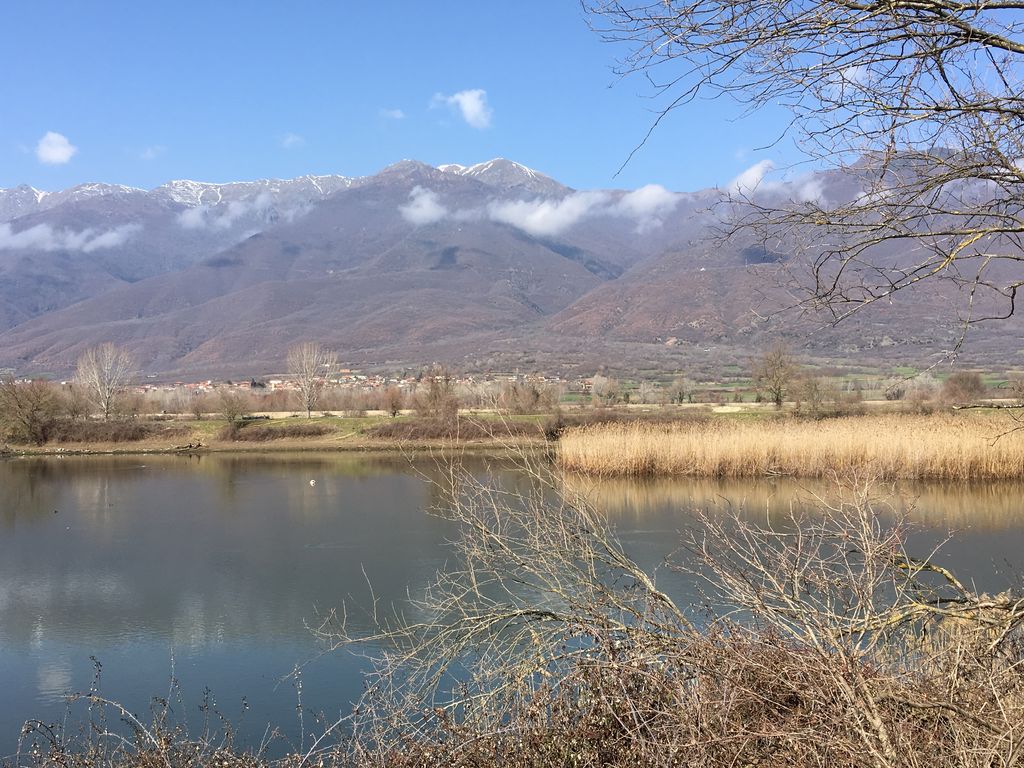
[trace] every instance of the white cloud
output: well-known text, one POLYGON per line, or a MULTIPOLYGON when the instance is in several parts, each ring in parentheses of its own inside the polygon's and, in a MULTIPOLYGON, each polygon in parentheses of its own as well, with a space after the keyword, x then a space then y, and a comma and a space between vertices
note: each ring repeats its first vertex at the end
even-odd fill
POLYGON ((491 124, 493 112, 487 103, 487 92, 482 89, 462 90, 452 95, 447 95, 439 93, 434 96, 432 104, 437 105, 443 104, 458 111, 467 124, 476 129, 487 129, 491 124))
POLYGON ((747 169, 730 181, 726 188, 726 192, 731 196, 748 197, 760 188, 766 174, 775 168, 773 161, 765 159, 747 169))
POLYGON ((405 119, 406 115, 401 109, 381 109, 379 112, 380 117, 393 120, 400 120, 405 119))
POLYGON ((684 196, 679 193, 672 192, 659 185, 650 184, 628 193, 619 200, 614 207, 614 211, 624 216, 630 217, 636 220, 638 232, 642 233, 661 226, 663 219, 673 211, 684 196))
POLYGON ((286 149, 292 149, 300 147, 305 144, 305 139, 300 135, 289 132, 282 137, 281 142, 282 147, 286 149))
POLYGON ((486 207, 450 210, 441 203, 437 192, 421 187, 414 188, 410 195, 410 202, 398 209, 405 220, 416 225, 431 224, 446 219, 461 222, 484 219, 513 226, 535 237, 550 237, 560 235, 589 217, 602 216, 632 219, 636 222, 638 232, 643 233, 661 225, 664 218, 672 212, 684 196, 670 191, 658 185, 649 185, 617 197, 615 193, 603 191, 585 191, 572 193, 560 199, 539 198, 530 200, 493 200, 486 207))
MULTIPOLYGON (((273 206, 273 196, 268 192, 262 192, 253 201, 231 201, 225 205, 214 208, 205 205, 201 205, 187 209, 179 213, 177 218, 180 226, 186 229, 202 229, 207 227, 224 230, 232 228, 238 221, 252 214, 263 214, 273 206)), ((286 211, 284 215, 289 221, 297 215, 297 211, 286 211)))
POLYGON ((52 165, 66 164, 78 150, 63 134, 49 131, 39 141, 36 148, 36 156, 41 163, 52 165))
POLYGON ((194 208, 190 208, 183 211, 178 215, 178 221, 179 225, 186 229, 199 229, 203 228, 207 225, 206 216, 208 209, 206 206, 201 205, 194 208))
POLYGON ((809 176, 802 179, 798 179, 794 184, 794 199, 799 202, 804 202, 825 203, 824 186, 822 179, 813 176, 809 176))
POLYGON ((766 177, 776 168, 772 160, 762 160, 744 171, 726 185, 725 192, 729 197, 749 199, 755 196, 762 198, 766 196, 774 196, 798 203, 814 203, 820 205, 828 205, 824 180, 817 173, 808 173, 800 176, 784 175, 782 179, 774 180, 766 177))
POLYGON ((15 249, 50 251, 65 250, 89 253, 96 250, 117 247, 125 243, 143 228, 138 224, 125 224, 106 231, 99 231, 89 228, 78 232, 64 229, 56 229, 48 224, 41 224, 16 232, 12 231, 11 224, 0 224, 0 250, 15 249))
POLYGON ((143 229, 140 224, 125 224, 104 232, 88 240, 82 248, 83 251, 87 253, 100 249, 117 247, 122 245, 143 229))
POLYGON ((139 154, 140 159, 147 161, 151 161, 164 154, 167 150, 166 146, 158 145, 154 145, 144 148, 139 154))
POLYGON ((492 220, 512 225, 534 236, 552 236, 560 234, 604 206, 609 200, 609 193, 590 191, 571 194, 560 200, 506 201, 495 201, 488 206, 488 212, 492 220))
POLYGON ((447 217, 450 213, 440 202, 436 192, 417 186, 410 192, 410 202, 406 205, 399 208, 402 217, 408 222, 417 226, 435 223, 447 217))

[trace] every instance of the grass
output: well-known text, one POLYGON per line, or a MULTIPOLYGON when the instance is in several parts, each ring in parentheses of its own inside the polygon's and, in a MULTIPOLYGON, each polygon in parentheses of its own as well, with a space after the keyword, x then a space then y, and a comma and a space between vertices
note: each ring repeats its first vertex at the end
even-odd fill
POLYGON ((559 460, 563 469, 598 476, 634 476, 683 475, 717 477, 744 477, 774 475, 820 477, 857 470, 868 470, 885 479, 993 480, 1024 477, 1024 425, 1009 414, 940 414, 928 416, 886 414, 819 421, 788 419, 772 421, 714 420, 679 424, 625 423, 588 426, 568 430, 560 439, 559 460))

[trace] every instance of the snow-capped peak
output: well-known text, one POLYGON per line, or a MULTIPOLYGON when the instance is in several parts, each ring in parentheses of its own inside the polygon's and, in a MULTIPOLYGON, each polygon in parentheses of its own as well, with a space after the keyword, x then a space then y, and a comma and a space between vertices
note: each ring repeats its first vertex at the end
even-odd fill
POLYGON ((474 179, 491 186, 548 196, 559 196, 565 194, 569 189, 547 176, 519 163, 503 158, 495 158, 490 160, 468 166, 453 163, 437 166, 440 171, 474 179))
POLYGON ((476 164, 465 169, 462 174, 468 176, 480 176, 495 172, 518 172, 532 179, 540 178, 541 174, 521 164, 502 158, 495 158, 484 162, 476 164))

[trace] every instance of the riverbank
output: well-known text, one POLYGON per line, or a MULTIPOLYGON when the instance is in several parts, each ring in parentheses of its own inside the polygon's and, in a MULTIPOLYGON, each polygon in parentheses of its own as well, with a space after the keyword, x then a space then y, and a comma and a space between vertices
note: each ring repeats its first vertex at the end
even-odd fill
POLYGON ((421 451, 455 447, 462 449, 487 450, 543 446, 546 442, 543 416, 501 417, 490 414, 469 414, 448 422, 411 416, 392 417, 377 415, 255 418, 230 424, 222 419, 191 419, 181 418, 141 419, 123 422, 134 429, 110 430, 116 439, 94 439, 91 433, 105 430, 82 430, 81 438, 53 440, 41 445, 0 445, 0 456, 179 454, 230 452, 251 453, 326 451, 376 452, 381 451, 421 451))
POLYGON ((869 472, 883 479, 993 480, 1024 477, 1024 422, 1020 414, 983 411, 963 411, 922 416, 892 413, 820 420, 786 419, 753 421, 714 419, 684 423, 635 423, 586 426, 566 432, 559 442, 559 463, 565 470, 597 476, 687 476, 730 477, 783 476, 822 477, 854 471, 869 472))

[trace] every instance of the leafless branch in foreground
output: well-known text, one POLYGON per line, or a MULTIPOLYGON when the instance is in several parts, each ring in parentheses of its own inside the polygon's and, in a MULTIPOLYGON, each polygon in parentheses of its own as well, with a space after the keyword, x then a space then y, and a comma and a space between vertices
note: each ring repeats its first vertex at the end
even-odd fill
POLYGON ((734 97, 749 112, 781 104, 793 115, 788 133, 813 168, 840 170, 834 175, 793 177, 786 183, 769 182, 759 173, 730 185, 725 205, 726 233, 759 241, 768 252, 793 254, 790 286, 800 307, 826 310, 834 323, 923 282, 948 282, 964 328, 978 321, 1008 317, 1015 311, 1017 292, 1024 280, 1024 2, 879 1, 759 2, 752 0, 581 0, 594 31, 623 50, 618 73, 647 77, 662 117, 702 97, 734 97))
POLYGON ((1017 594, 981 595, 929 558, 918 559, 905 552, 907 525, 860 478, 810 510, 760 524, 738 514, 700 513, 676 564, 706 585, 709 603, 702 609, 681 607, 623 552, 602 515, 544 470, 534 468, 528 486, 509 489, 489 479, 470 478, 455 468, 445 477, 444 515, 460 524, 452 562, 406 614, 382 620, 381 606, 372 606, 381 629, 370 637, 352 638, 338 615, 320 629, 336 647, 363 641, 382 648, 366 695, 353 716, 350 760, 359 765, 754 765, 915 766, 1012 765, 1018 758, 1024 713, 1021 643, 1024 602, 1017 594))

